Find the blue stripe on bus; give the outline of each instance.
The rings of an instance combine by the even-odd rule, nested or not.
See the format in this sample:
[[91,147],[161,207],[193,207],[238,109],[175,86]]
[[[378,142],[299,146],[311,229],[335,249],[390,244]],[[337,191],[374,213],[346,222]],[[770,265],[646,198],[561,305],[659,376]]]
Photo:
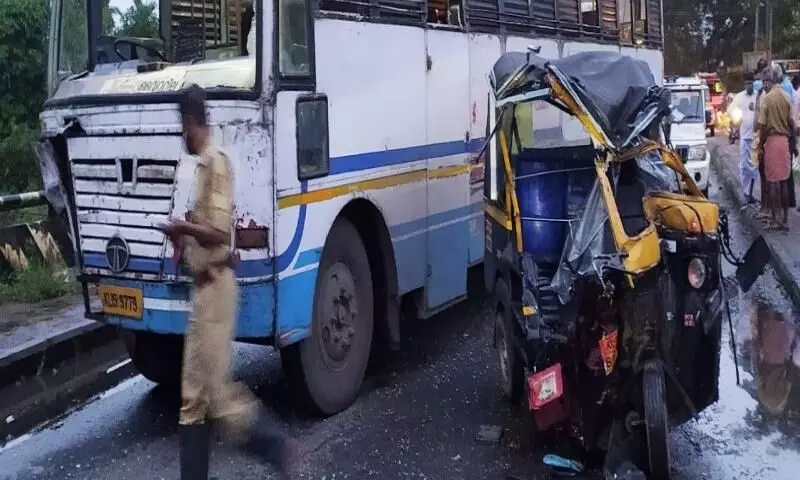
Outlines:
[[[454,236],[464,236],[463,242],[467,242],[469,237],[469,228],[467,224],[470,220],[469,215],[478,211],[475,205],[482,205],[478,203],[439,213],[390,228],[394,249],[397,272],[399,294],[404,294],[424,286],[427,273],[426,262],[419,259],[430,258],[432,262],[443,261],[449,261],[445,256],[438,254],[433,250],[447,252],[446,245],[450,244],[452,252],[460,249],[464,251],[463,268],[466,271],[470,258],[469,246],[465,247],[459,243],[463,240]],[[414,232],[421,233],[401,238]],[[427,235],[421,234],[428,229]],[[445,226],[450,222],[454,223]]]
[[479,138],[468,141],[463,140],[437,143],[410,147],[355,154],[331,158],[329,175],[333,175],[396,165],[466,153],[478,152],[483,146],[485,139]]
[[[277,313],[280,320],[277,343],[286,345],[302,339],[310,334],[314,291],[318,269],[314,269],[277,280],[278,304],[274,304],[276,287],[273,281],[242,285],[236,336],[241,339],[252,339],[272,337],[274,333],[273,319]],[[460,289],[463,282],[461,271],[466,269],[469,258],[465,255],[463,266],[445,253],[465,250],[460,242],[469,242],[465,220],[432,231],[427,235],[416,235],[394,242],[400,294],[425,286],[426,262],[420,260],[425,258],[429,249],[442,261],[446,261],[447,265],[434,265],[447,277],[452,269],[453,278],[445,281],[439,276],[439,286],[432,285],[433,289],[443,288],[443,283],[450,283],[449,287]],[[107,322],[136,330],[146,330],[162,333],[184,333],[190,313],[183,311],[148,310],[140,321],[109,316]],[[191,297],[191,286],[186,284],[152,282],[107,278],[104,283],[141,289],[145,298],[168,300],[189,301]],[[430,216],[436,220],[436,225],[441,225],[475,211],[475,204]],[[295,267],[312,265],[320,261],[321,247],[300,252]],[[393,232],[416,231],[405,223],[392,228]],[[413,221],[424,227],[427,219]],[[482,235],[474,235],[475,241],[482,241]],[[449,296],[451,292],[440,292],[442,297]]]
[[322,253],[322,247],[300,252],[295,263],[294,268],[297,269],[310,265],[316,264],[320,262]]
[[[131,257],[129,264],[128,269],[136,272],[153,273],[158,274],[161,270],[161,265],[162,261],[159,259],[155,259],[136,257]],[[83,257],[85,265],[90,267],[107,269],[108,268],[105,254],[85,252]]]
[[[453,141],[396,149],[349,155],[331,158],[331,175],[364,170],[465,153],[473,153],[479,151],[485,143],[485,139],[479,138],[468,141]],[[290,244],[285,251],[278,256],[270,259],[244,260],[238,263],[236,269],[237,277],[241,279],[264,277],[277,273],[282,273],[290,267],[299,247],[304,231],[307,213],[307,204],[299,205],[298,218]],[[131,257],[129,269],[138,272],[158,274],[162,272],[162,260]],[[83,256],[86,267],[107,268],[105,254],[95,253],[88,253]],[[423,218],[405,224],[392,227],[410,232],[423,228],[430,223],[436,222],[435,215],[431,219]],[[177,264],[172,258],[163,260],[164,273],[173,274],[177,271]],[[301,192],[305,194],[308,190],[308,183],[304,180],[301,184]],[[393,233],[393,236],[402,235]]]
[[461,217],[465,217],[471,214],[473,208],[472,204],[467,206],[461,207],[455,209],[437,213],[426,217],[419,218],[409,222],[389,227],[391,237],[394,238],[403,236],[451,221]]
[[[393,239],[416,232],[421,234],[405,239],[393,240],[401,292],[404,293],[420,286],[418,278],[424,278],[424,262],[410,260],[426,253],[424,230],[438,226],[450,221],[481,211],[482,207],[481,202],[469,205],[389,227],[390,234]],[[237,278],[244,279],[270,276],[273,272],[273,259],[243,260],[236,265]],[[129,268],[133,271],[159,274],[161,261],[156,259],[147,259],[133,257]],[[319,263],[322,253],[322,246],[299,252],[294,267],[296,269]],[[178,284],[156,284],[146,283],[148,289],[144,296],[168,299],[177,297],[168,293],[169,289]],[[298,228],[290,246],[279,258],[278,266],[282,267],[293,259],[293,251],[297,252],[302,233],[302,228]],[[87,266],[99,268],[107,268],[105,255],[96,253],[88,253],[83,257]],[[175,259],[169,258],[164,260],[165,271],[174,272],[176,267]],[[151,285],[159,285],[154,289]]]

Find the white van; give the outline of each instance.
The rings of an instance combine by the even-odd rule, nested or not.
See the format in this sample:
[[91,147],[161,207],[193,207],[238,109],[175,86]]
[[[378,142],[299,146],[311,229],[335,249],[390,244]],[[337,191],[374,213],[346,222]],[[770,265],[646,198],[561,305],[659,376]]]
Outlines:
[[699,188],[707,195],[709,184],[710,155],[708,148],[706,132],[705,106],[708,93],[708,88],[704,81],[697,77],[669,77],[665,79],[664,86],[671,90],[671,103],[673,110],[671,133],[671,142],[682,158],[688,171],[693,177]]

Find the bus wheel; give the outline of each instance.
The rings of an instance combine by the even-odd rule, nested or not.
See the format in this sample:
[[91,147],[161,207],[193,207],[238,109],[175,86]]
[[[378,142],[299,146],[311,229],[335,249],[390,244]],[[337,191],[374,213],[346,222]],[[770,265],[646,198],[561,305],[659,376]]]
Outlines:
[[294,376],[301,374],[303,391],[313,408],[325,415],[332,415],[346,408],[354,401],[363,380],[371,349],[373,333],[373,293],[370,267],[366,251],[359,233],[350,221],[341,218],[334,223],[323,251],[316,282],[311,331],[311,336],[294,346],[289,346],[283,357],[286,366],[285,371]]
[[126,330],[122,330],[121,335],[133,364],[144,377],[151,381],[169,388],[180,388],[183,349],[183,337],[178,335],[158,334],[150,332]]

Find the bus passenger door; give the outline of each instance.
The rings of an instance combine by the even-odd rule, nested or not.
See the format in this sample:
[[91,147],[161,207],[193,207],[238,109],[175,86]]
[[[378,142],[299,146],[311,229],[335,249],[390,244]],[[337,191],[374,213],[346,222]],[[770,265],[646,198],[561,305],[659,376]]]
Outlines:
[[469,102],[469,85],[462,77],[469,71],[468,38],[463,32],[426,30],[427,62],[426,97],[427,139],[429,154],[428,164],[427,223],[427,267],[425,305],[429,312],[465,298],[467,289],[467,272],[469,261],[470,219],[470,174],[468,159]]

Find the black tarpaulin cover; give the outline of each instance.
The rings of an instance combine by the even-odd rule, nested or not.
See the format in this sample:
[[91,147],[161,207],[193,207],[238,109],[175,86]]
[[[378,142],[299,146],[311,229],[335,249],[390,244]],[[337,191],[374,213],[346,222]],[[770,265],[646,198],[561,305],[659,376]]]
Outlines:
[[[669,114],[670,95],[668,91],[658,85],[647,63],[632,57],[611,52],[592,51],[579,53],[556,60],[549,61],[532,53],[510,52],[502,56],[493,67],[494,86],[496,94],[501,98],[544,87],[546,73],[556,74],[575,94],[616,147],[620,147],[633,131],[633,124],[655,109],[659,117]],[[500,90],[508,83],[507,88]],[[524,73],[515,78],[520,72]]]

